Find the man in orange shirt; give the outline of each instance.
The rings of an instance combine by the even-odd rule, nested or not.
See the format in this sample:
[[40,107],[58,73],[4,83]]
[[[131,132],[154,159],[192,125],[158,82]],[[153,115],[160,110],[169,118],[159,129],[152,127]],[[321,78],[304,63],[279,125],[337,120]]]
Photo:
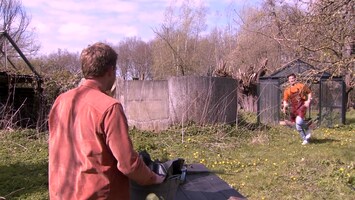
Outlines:
[[307,108],[309,108],[312,97],[312,93],[310,89],[305,85],[301,83],[296,81],[296,75],[293,73],[287,76],[290,86],[286,88],[284,92],[283,103],[283,112],[286,113],[286,108],[291,104],[290,117],[291,122],[295,123],[297,131],[299,132],[303,140],[302,144],[304,145],[307,144],[309,139],[311,135],[308,127],[304,120]]
[[149,169],[134,149],[128,133],[127,120],[121,104],[115,99],[109,96],[104,92],[111,89],[116,79],[116,71],[117,53],[109,46],[103,43],[96,43],[83,50],[80,56],[82,70],[85,80],[80,86],[60,95],[54,103],[49,116],[49,193],[50,199],[74,200],[79,199],[103,199],[126,200],[130,199],[129,190],[129,178],[142,185],[158,184],[163,182],[164,178],[156,174]]

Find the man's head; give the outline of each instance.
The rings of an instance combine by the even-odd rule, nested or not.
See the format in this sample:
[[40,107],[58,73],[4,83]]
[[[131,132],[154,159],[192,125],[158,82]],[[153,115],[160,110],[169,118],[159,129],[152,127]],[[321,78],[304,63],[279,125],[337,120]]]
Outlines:
[[296,82],[296,75],[293,73],[292,73],[287,76],[288,80],[288,82],[292,85],[294,85]]
[[87,79],[95,77],[100,77],[104,75],[108,70],[112,70],[112,69],[116,70],[117,54],[109,45],[99,42],[92,45],[91,45],[83,50],[80,56],[81,66],[84,77]]

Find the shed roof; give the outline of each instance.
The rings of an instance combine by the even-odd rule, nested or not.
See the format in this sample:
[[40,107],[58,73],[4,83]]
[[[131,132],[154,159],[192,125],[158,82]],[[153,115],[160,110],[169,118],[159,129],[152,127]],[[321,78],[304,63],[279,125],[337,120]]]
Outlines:
[[268,79],[272,78],[273,79],[284,78],[288,75],[292,73],[297,74],[295,75],[300,75],[308,73],[312,73],[315,75],[314,76],[330,78],[331,74],[324,72],[319,73],[315,67],[299,59],[296,59],[292,61],[281,67],[281,68],[270,75],[269,76],[259,77],[262,79]]

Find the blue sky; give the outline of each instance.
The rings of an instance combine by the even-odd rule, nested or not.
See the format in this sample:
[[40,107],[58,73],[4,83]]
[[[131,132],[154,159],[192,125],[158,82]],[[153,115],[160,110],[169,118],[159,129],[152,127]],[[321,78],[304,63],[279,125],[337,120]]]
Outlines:
[[[26,11],[31,17],[31,23],[30,28],[34,28],[37,39],[41,46],[40,54],[46,54],[55,52],[59,49],[66,50],[70,52],[79,52],[88,45],[98,41],[102,41],[115,44],[127,37],[139,36],[142,40],[147,41],[154,38],[153,28],[158,28],[163,21],[165,8],[169,6],[171,0],[21,0]],[[196,0],[194,2],[202,2],[208,7],[208,11],[207,23],[209,28],[222,24],[232,18],[227,15],[226,9],[231,7],[240,9],[253,3],[260,2],[260,0]],[[177,0],[178,4],[182,0]]]

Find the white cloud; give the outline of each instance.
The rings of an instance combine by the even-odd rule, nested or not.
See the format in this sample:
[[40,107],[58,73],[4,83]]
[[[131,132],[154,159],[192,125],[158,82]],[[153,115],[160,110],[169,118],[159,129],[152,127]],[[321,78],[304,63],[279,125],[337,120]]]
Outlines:
[[61,25],[60,25],[58,30],[58,34],[67,35],[75,35],[77,37],[83,37],[87,36],[90,31],[90,27],[88,26],[77,23],[66,23]]
[[[170,5],[170,0],[75,0],[23,0],[22,2],[28,14],[32,15],[31,27],[35,27],[38,38],[42,45],[41,53],[50,53],[60,49],[66,49],[69,51],[79,51],[91,43],[98,41],[106,41],[113,44],[117,44],[122,38],[136,36],[146,40],[151,40],[154,36],[152,28],[157,28],[163,21],[163,14],[167,6]],[[220,9],[225,8],[228,4],[229,0],[208,0],[206,1],[198,0],[203,2],[212,9]],[[223,14],[223,9],[219,11]]]

